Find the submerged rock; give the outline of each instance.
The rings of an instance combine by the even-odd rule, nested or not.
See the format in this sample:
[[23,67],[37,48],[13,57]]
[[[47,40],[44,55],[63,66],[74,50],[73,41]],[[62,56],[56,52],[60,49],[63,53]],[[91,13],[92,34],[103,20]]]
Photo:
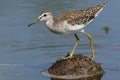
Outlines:
[[65,59],[57,61],[51,66],[48,70],[49,73],[57,76],[68,76],[66,75],[70,76],[68,75],[72,76],[70,75],[74,76],[78,76],[80,75],[83,76],[87,76],[85,77],[90,76],[92,76],[102,74],[104,73],[104,70],[102,68],[100,63],[97,63],[89,58],[80,54],[76,54],[72,59]]

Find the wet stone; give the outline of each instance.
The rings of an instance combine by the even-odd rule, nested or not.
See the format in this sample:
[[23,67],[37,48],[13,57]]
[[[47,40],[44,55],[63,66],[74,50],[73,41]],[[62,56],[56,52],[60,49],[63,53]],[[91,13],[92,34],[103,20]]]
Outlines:
[[65,59],[56,61],[48,70],[49,73],[57,76],[72,75],[86,75],[84,74],[91,75],[95,75],[104,73],[104,70],[102,68],[100,63],[97,63],[89,58],[80,54],[76,54],[72,59]]

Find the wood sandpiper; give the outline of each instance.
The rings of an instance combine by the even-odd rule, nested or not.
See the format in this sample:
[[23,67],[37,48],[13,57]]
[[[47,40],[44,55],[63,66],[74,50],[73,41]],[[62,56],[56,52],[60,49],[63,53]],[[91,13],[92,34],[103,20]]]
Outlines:
[[89,58],[93,59],[94,58],[95,50],[94,52],[94,47],[92,41],[92,36],[86,32],[84,31],[84,27],[86,27],[97,15],[98,17],[98,15],[103,9],[106,5],[106,3],[102,3],[93,7],[85,8],[87,9],[78,10],[74,10],[66,11],[55,16],[54,16],[51,14],[53,13],[48,10],[46,10],[42,11],[42,12],[38,18],[32,23],[28,25],[28,27],[38,22],[42,21],[46,21],[46,24],[49,30],[55,33],[60,34],[74,34],[74,35],[76,39],[75,45],[74,46],[69,56],[63,58],[61,59],[66,59],[70,58],[70,59],[72,58],[74,54],[76,49],[77,49],[79,42],[80,41],[78,35],[77,37],[77,32],[79,32],[79,31],[83,33],[88,38],[90,42],[90,46],[92,51],[91,57]]

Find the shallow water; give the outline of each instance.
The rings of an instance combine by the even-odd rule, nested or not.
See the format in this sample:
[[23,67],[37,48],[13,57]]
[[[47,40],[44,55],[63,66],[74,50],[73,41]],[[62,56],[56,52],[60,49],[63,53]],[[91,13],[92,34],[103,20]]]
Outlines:
[[[65,54],[70,51],[74,44],[75,40],[74,36],[69,36],[71,35],[65,36],[57,35],[52,33],[45,27],[45,23],[43,22],[36,24],[33,26],[27,29],[27,25],[31,23],[32,21],[36,19],[39,14],[39,12],[45,9],[49,9],[55,14],[56,14],[63,11],[73,9],[80,9],[84,8],[98,4],[102,2],[105,0],[54,0],[1,0],[0,3],[0,80],[49,80],[51,79],[40,74],[40,71],[46,69],[51,66],[53,62],[55,62],[57,58],[67,55]],[[96,51],[95,60],[98,62],[102,63],[102,66],[106,72],[103,76],[101,80],[119,80],[120,78],[120,62],[119,64],[120,56],[120,35],[119,29],[120,31],[119,23],[120,11],[118,10],[120,1],[119,0],[113,1],[115,0],[108,0],[108,4],[107,6],[96,19],[85,28],[85,31],[89,33],[93,36],[93,42],[95,46],[95,53]],[[90,52],[91,52],[89,45],[89,41],[88,40],[83,34],[80,33],[78,34],[81,40],[80,44],[76,52],[77,53],[82,53],[85,55],[90,56]],[[107,24],[108,24],[110,28],[109,32],[107,35],[105,32],[102,28],[106,25]]]

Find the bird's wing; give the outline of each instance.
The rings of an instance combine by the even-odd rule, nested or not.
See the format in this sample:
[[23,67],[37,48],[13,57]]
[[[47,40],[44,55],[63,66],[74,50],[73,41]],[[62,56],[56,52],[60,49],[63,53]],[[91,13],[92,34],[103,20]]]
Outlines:
[[70,24],[72,25],[79,24],[77,25],[81,24],[85,24],[84,25],[88,23],[94,18],[96,17],[101,10],[105,7],[106,3],[104,3],[97,5],[97,6],[84,9],[80,10],[74,10],[68,11],[61,13],[55,17],[56,21],[60,22],[61,21],[66,21]]

